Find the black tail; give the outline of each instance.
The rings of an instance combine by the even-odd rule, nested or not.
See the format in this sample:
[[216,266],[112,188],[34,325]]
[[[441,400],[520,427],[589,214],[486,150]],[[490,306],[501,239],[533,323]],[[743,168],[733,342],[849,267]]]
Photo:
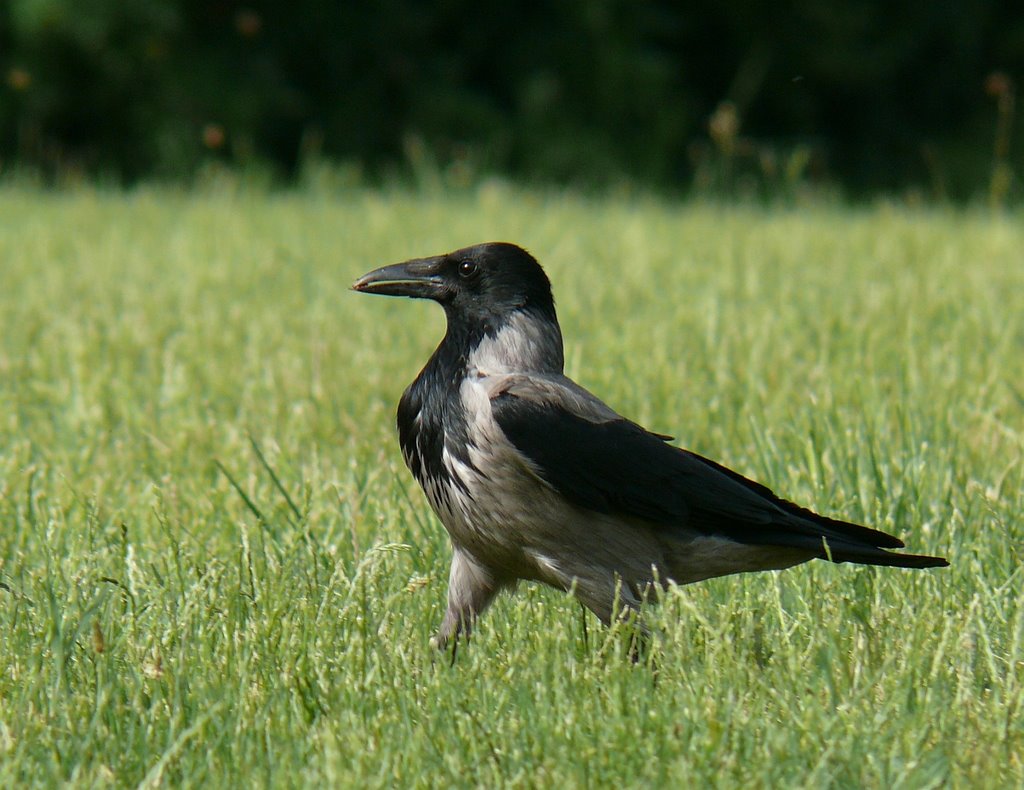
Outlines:
[[946,558],[913,554],[900,554],[886,549],[900,548],[905,544],[894,536],[860,525],[823,517],[801,507],[799,514],[789,514],[770,526],[752,529],[748,526],[738,529],[732,528],[730,536],[740,542],[808,549],[814,551],[817,558],[837,563],[849,562],[870,565],[913,568],[945,567],[950,564]]
[[903,548],[903,542],[890,534],[864,526],[821,516],[808,509],[794,507],[769,526],[753,528],[747,525],[729,530],[730,536],[740,542],[808,549],[815,552],[815,557],[837,563],[849,562],[869,565],[912,568],[946,567],[950,563],[944,558],[925,555],[895,553],[887,549]]
[[722,473],[774,505],[776,510],[769,515],[769,523],[740,520],[711,512],[701,514],[712,531],[721,533],[741,543],[792,547],[816,551],[816,557],[837,563],[848,562],[872,565],[913,568],[945,567],[950,564],[945,558],[910,554],[898,554],[886,549],[904,548],[904,543],[899,538],[879,530],[853,523],[827,517],[777,496],[770,489],[702,456],[684,451],[691,457]]
[[946,567],[950,565],[946,558],[923,555],[894,553],[877,547],[849,545],[844,542],[836,545],[823,546],[818,558],[830,560],[835,563],[850,562],[860,564],[895,567],[917,568]]

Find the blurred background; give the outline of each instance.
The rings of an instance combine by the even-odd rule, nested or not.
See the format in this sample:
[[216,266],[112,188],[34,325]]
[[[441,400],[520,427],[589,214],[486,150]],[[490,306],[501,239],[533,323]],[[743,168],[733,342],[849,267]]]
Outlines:
[[1016,91],[1024,72],[1024,5],[1018,0],[925,1],[821,0],[764,3],[751,0],[551,0],[547,2],[377,0],[264,2],[220,0],[2,0],[0,12],[0,172],[28,174],[50,183],[85,177],[124,185],[144,180],[188,181],[215,167],[248,169],[275,185],[322,178],[344,185],[395,179],[432,180],[455,186],[495,175],[535,182],[600,187],[634,185],[676,193],[768,197],[804,189],[825,190],[855,199],[884,192],[935,201],[983,199],[998,204],[1020,198],[1023,158]]

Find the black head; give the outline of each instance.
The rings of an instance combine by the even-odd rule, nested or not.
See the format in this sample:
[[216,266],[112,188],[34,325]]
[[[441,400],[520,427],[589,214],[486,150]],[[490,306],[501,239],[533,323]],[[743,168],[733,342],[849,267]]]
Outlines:
[[450,319],[490,324],[502,323],[502,319],[520,311],[527,311],[556,321],[550,282],[538,262],[525,250],[513,244],[492,242],[465,248],[440,256],[412,260],[371,271],[353,284],[352,289],[364,293],[432,299],[443,305]]

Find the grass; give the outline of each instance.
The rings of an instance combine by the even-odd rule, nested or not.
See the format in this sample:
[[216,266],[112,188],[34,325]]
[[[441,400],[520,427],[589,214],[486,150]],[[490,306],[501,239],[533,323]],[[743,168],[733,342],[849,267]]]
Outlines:
[[[936,210],[808,208],[768,210],[528,192],[492,184],[456,196],[371,192],[266,196],[233,192],[41,193],[8,185],[0,197],[0,786],[605,786],[1006,787],[1024,784],[1024,527],[1024,224],[1016,217]],[[518,240],[539,255],[553,279],[567,342],[568,372],[621,411],[818,509],[898,532],[912,550],[949,556],[951,569],[917,572],[812,563],[786,572],[726,578],[669,592],[652,617],[657,671],[623,660],[626,642],[554,591],[527,586],[497,602],[453,667],[427,644],[443,610],[449,549],[444,533],[401,463],[392,423],[397,399],[443,333],[442,313],[434,305],[361,297],[346,290],[353,278],[374,266],[492,238]]]

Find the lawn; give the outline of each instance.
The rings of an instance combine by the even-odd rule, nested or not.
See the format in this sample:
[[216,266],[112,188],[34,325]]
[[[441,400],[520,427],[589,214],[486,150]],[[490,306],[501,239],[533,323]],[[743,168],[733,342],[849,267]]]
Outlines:
[[[938,209],[812,207],[764,209],[521,190],[495,183],[452,195],[383,190],[269,195],[237,189],[42,192],[11,184],[0,195],[0,786],[601,786],[1007,787],[1024,785],[1024,461],[1024,223],[1021,216]],[[398,398],[443,334],[443,313],[433,304],[363,297],[347,290],[353,279],[374,266],[491,239],[515,240],[537,253],[553,281],[567,344],[567,372],[621,412],[810,506],[900,534],[914,552],[945,555],[952,568],[919,572],[814,563],[783,572],[725,578],[670,591],[648,617],[657,634],[650,665],[628,662],[624,634],[604,630],[569,597],[530,585],[498,601],[453,665],[428,645],[443,612],[449,551],[445,535],[402,463],[392,422]]]

